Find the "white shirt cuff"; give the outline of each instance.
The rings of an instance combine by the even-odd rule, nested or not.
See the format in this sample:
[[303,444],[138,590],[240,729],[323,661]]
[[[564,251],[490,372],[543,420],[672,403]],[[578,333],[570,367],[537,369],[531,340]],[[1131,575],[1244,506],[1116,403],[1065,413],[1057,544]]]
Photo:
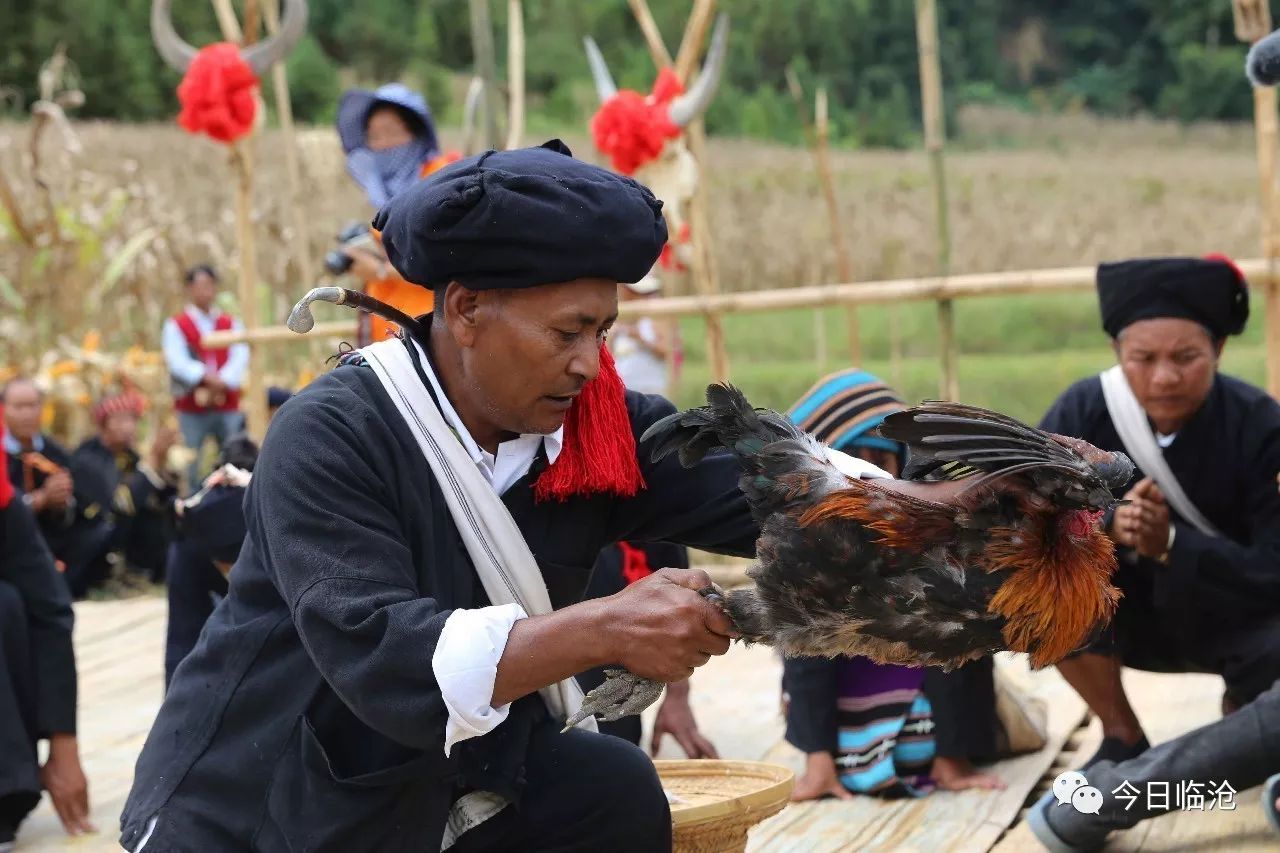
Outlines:
[[849,477],[856,479],[894,479],[892,475],[872,463],[829,447],[825,447],[828,461],[842,473]]
[[510,631],[515,622],[528,615],[517,603],[480,608],[455,610],[446,620],[432,659],[432,667],[449,715],[446,725],[444,751],[447,757],[454,743],[489,733],[506,719],[511,703],[495,708],[491,706],[497,667],[504,651]]

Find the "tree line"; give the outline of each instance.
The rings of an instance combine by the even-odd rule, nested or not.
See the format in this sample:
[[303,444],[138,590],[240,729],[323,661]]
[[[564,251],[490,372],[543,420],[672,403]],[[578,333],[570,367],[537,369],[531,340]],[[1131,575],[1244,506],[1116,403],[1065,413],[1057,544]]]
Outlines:
[[[1114,117],[1145,113],[1185,121],[1246,119],[1253,101],[1242,71],[1245,49],[1234,37],[1230,0],[939,0],[942,64],[949,110],[970,102],[1043,110],[1085,109]],[[730,56],[721,91],[707,118],[710,132],[797,142],[803,137],[785,75],[791,68],[808,89],[825,84],[830,95],[832,136],[839,144],[904,146],[915,143],[919,133],[918,72],[913,3],[907,0],[722,0],[734,20]],[[310,0],[310,31],[288,60],[295,114],[305,122],[330,122],[343,87],[401,80],[421,87],[441,121],[459,119],[462,84],[473,67],[468,0]],[[87,100],[77,116],[127,121],[167,119],[176,114],[177,74],[163,65],[150,44],[148,0],[0,0],[0,103],[13,114],[36,97],[38,70],[60,43],[65,46]],[[655,74],[645,45],[625,0],[539,0],[524,3],[528,108],[533,125],[582,127],[597,104],[581,45],[587,33],[598,41],[619,85],[647,91]],[[174,2],[176,28],[194,45],[220,37],[208,2]],[[654,17],[674,53],[691,4],[686,0],[650,0]],[[505,60],[506,2],[490,0],[500,67]]]

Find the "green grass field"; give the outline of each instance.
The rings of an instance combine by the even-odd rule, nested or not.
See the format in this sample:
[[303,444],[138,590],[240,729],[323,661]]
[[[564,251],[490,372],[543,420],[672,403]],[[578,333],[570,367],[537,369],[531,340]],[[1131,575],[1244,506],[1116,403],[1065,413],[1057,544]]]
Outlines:
[[[1109,342],[1100,328],[1095,298],[1087,293],[1036,297],[975,298],[956,303],[957,336],[960,346],[960,388],[963,401],[992,408],[1034,423],[1060,393],[1074,381],[1114,364]],[[824,373],[850,366],[843,310],[829,309],[824,313],[826,364],[819,363],[818,333],[813,310],[736,315],[724,318],[732,379],[757,405],[786,409]],[[936,310],[932,303],[911,303],[894,309],[877,306],[859,311],[865,368],[898,386],[900,392],[911,402],[939,396]],[[1222,370],[1259,385],[1264,381],[1265,366],[1261,299],[1255,295],[1251,325],[1242,337],[1228,342]],[[692,318],[681,321],[687,360],[674,400],[679,406],[697,405],[710,378],[701,319]],[[890,362],[890,317],[896,309],[904,347],[899,376],[894,376]]]

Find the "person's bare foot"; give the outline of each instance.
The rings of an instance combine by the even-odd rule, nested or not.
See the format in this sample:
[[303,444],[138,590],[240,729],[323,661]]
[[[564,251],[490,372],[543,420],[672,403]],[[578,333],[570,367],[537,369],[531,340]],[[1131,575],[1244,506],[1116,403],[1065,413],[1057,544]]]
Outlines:
[[970,789],[1003,790],[1007,784],[996,775],[977,771],[968,759],[939,756],[935,756],[929,776],[940,790],[955,791]]

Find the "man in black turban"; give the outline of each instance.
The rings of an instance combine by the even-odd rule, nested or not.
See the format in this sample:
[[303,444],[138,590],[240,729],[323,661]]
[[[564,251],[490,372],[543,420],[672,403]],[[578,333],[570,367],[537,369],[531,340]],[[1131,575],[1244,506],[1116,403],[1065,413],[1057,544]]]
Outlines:
[[1137,466],[1134,480],[1116,494],[1128,501],[1103,521],[1121,556],[1115,583],[1125,592],[1110,630],[1085,652],[1060,664],[1060,670],[1103,722],[1104,742],[1090,763],[1134,757],[1149,745],[1120,684],[1120,665],[1157,671],[1217,673],[1225,678],[1224,712],[1250,702],[1280,677],[1280,405],[1263,391],[1217,370],[1227,338],[1242,331],[1249,312],[1245,277],[1226,257],[1203,258],[1155,258],[1100,265],[1096,276],[1103,326],[1112,339],[1118,366],[1074,385],[1057,400],[1043,420],[1041,428],[1082,438],[1103,449],[1127,452]]
[[637,436],[674,408],[663,399],[624,391],[603,342],[617,312],[617,285],[646,275],[667,239],[659,201],[636,182],[576,160],[556,141],[540,148],[488,153],[452,165],[399,193],[375,218],[390,260],[406,280],[435,290],[435,311],[397,337],[352,353],[281,407],[264,442],[244,504],[247,533],[226,595],[175,676],[142,755],[121,825],[125,849],[390,850],[664,850],[671,845],[669,808],[649,758],[627,742],[578,728],[561,733],[573,675],[602,664],[618,664],[643,677],[676,682],[729,645],[730,624],[696,591],[711,584],[703,571],[664,569],[612,596],[581,603],[597,553],[615,541],[668,541],[749,556],[757,535],[730,456],[713,454],[689,470],[673,458],[655,464],[637,449]]

